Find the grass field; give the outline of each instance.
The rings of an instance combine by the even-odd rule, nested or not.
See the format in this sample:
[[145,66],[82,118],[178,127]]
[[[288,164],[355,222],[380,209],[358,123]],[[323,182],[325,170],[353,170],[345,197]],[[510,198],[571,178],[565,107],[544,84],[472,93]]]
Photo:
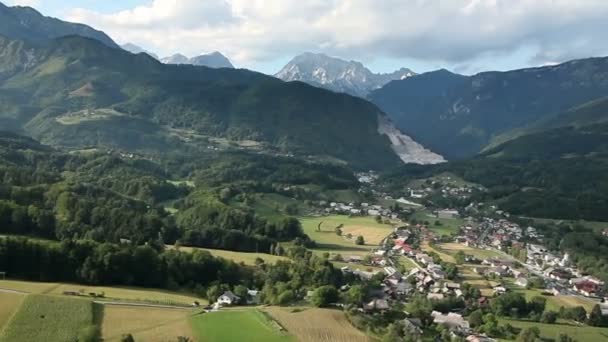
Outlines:
[[456,262],[453,256],[444,252],[437,248],[433,248],[433,247],[429,245],[428,241],[424,241],[421,246],[421,249],[426,252],[429,253],[433,252],[437,254],[444,262],[454,263]]
[[600,342],[608,340],[608,328],[600,328],[585,326],[578,326],[563,324],[544,324],[536,322],[532,322],[513,320],[499,319],[500,324],[504,324],[508,323],[515,327],[519,328],[538,327],[541,332],[541,337],[551,339],[558,340],[560,333],[564,333],[575,339],[576,341],[585,342]]
[[229,310],[204,314],[192,317],[191,321],[194,332],[199,341],[206,342],[256,341],[273,342],[290,342],[295,340],[292,336],[284,332],[280,331],[280,326],[273,321],[269,319],[261,312],[255,309],[247,310]]
[[4,293],[0,292],[0,333],[4,327],[11,318],[15,313],[20,306],[22,302],[25,297],[25,295],[10,293]]
[[[214,256],[219,257],[226,259],[231,260],[238,263],[242,262],[247,265],[255,265],[255,260],[259,258],[263,259],[265,262],[274,263],[279,260],[289,260],[285,257],[278,256],[262,253],[254,253],[240,252],[212,249],[193,247],[178,247],[182,251],[186,251],[201,250],[206,251],[210,253]],[[167,248],[175,248],[172,246],[167,246]]]
[[136,341],[143,341],[156,342],[173,341],[179,336],[189,337],[191,339],[194,337],[190,323],[191,310],[173,309],[152,308],[130,307],[106,305],[103,311],[103,318],[101,326],[102,338],[106,341],[120,341],[121,336],[128,333],[132,334]]
[[[318,246],[314,251],[321,252],[328,252],[332,254],[353,255],[364,255],[368,254],[370,250],[378,246],[380,240],[390,234],[394,228],[390,225],[377,223],[373,217],[354,217],[350,218],[346,216],[336,215],[331,216],[319,217],[304,217],[300,218],[304,232],[314,240],[316,241]],[[361,246],[356,245],[354,241],[357,235],[363,236],[365,240],[365,245]],[[335,227],[342,225],[343,236],[338,236],[335,232]],[[349,240],[344,236],[350,232],[354,238]],[[321,230],[317,230],[320,224]]]
[[482,295],[489,297],[493,295],[493,287],[500,283],[493,281],[489,281],[484,278],[480,275],[472,271],[471,267],[467,266],[459,266],[459,273],[464,282],[468,283],[477,288],[480,289]]
[[461,251],[468,255],[472,255],[476,258],[480,260],[495,257],[501,257],[500,253],[490,250],[481,249],[469,247],[459,243],[451,242],[453,243],[448,243],[438,244],[437,247],[448,254],[453,255]]
[[354,328],[346,318],[343,312],[335,310],[310,308],[299,312],[291,312],[295,310],[289,308],[273,307],[264,309],[269,313],[288,331],[296,337],[299,342],[363,342],[372,341],[365,334]]
[[527,300],[529,300],[535,296],[539,296],[543,297],[547,299],[546,309],[558,312],[561,306],[568,307],[583,306],[587,311],[587,312],[591,312],[596,302],[588,299],[584,299],[577,296],[564,295],[552,296],[547,296],[543,295],[541,290],[537,289],[525,289],[513,284],[510,278],[507,282],[508,287],[514,291],[519,292],[524,294]]
[[79,292],[81,289],[85,295],[91,292],[99,293],[103,292],[106,300],[118,300],[166,304],[189,305],[196,301],[202,303],[206,303],[206,301],[197,297],[186,294],[182,294],[158,289],[150,289],[130,287],[117,287],[89,286],[77,284],[53,283],[48,283],[10,280],[0,280],[0,288],[25,292],[33,294],[45,294],[62,295],[64,291]]
[[38,294],[42,294],[47,293],[51,291],[60,284],[56,283],[36,282],[23,281],[11,280],[0,280],[0,288],[5,289],[24,292],[29,293]]
[[[458,232],[460,227],[464,224],[464,220],[460,218],[447,219],[441,218],[437,218],[432,214],[425,210],[420,210],[415,212],[412,218],[422,222],[428,221],[429,223],[428,228],[436,234],[441,235],[450,235]],[[436,220],[442,224],[438,226],[435,224]]]
[[43,295],[28,295],[24,300],[20,308],[10,321],[0,336],[0,341],[35,341],[56,342],[75,341],[83,330],[90,326],[94,323],[93,302],[86,300]]

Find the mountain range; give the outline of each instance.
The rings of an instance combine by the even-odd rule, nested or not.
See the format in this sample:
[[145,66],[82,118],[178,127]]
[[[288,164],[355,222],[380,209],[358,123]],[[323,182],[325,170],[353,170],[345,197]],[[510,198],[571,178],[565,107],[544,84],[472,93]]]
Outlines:
[[97,40],[109,47],[118,48],[118,45],[107,35],[86,25],[67,22],[54,18],[44,16],[34,9],[30,7],[15,6],[9,7],[0,2],[0,35],[39,44],[51,39],[71,35],[77,35],[92,38]]
[[[376,106],[362,99],[317,88],[298,82],[284,82],[273,77],[245,70],[204,68],[190,65],[165,65],[145,54],[134,55],[121,49],[110,48],[93,39],[70,36],[51,40],[43,45],[30,44],[23,41],[0,37],[0,122],[3,126],[26,133],[49,145],[76,148],[94,146],[152,152],[183,151],[193,147],[207,146],[209,139],[222,137],[235,141],[246,140],[279,152],[328,157],[347,162],[357,168],[377,169],[400,163],[387,136],[379,131],[379,123],[384,115]],[[432,154],[431,162],[441,158]]]
[[161,62],[167,64],[187,64],[199,66],[204,66],[212,68],[235,68],[232,64],[229,59],[219,52],[216,51],[209,54],[205,54],[189,58],[181,54],[175,54],[171,56],[160,59]]
[[301,81],[316,86],[337,92],[341,92],[361,97],[365,97],[370,92],[383,86],[391,81],[408,78],[415,75],[413,71],[403,68],[392,73],[382,74],[376,74],[372,72],[361,63],[354,61],[347,61],[340,59],[317,53],[305,53],[295,57],[284,67],[278,72],[275,76],[285,81]]
[[145,53],[158,60],[159,56],[158,55],[147,50],[139,46],[132,43],[127,43],[120,46],[122,49],[130,52],[134,54]]
[[495,144],[494,140],[512,130],[516,130],[598,98],[608,95],[608,58],[589,58],[556,65],[503,72],[486,72],[471,76],[458,75],[443,69],[392,82],[370,94],[369,99],[389,115],[400,129],[425,146],[451,159],[471,157],[491,144]]

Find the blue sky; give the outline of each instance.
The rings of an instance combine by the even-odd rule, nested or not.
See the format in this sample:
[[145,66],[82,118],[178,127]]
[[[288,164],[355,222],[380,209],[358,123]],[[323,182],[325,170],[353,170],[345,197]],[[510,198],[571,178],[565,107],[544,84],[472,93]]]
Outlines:
[[305,51],[320,52],[346,59],[360,60],[375,72],[389,72],[404,66],[418,72],[444,68],[467,74],[488,70],[505,70],[556,63],[571,59],[608,54],[605,34],[608,30],[608,0],[573,1],[569,0],[272,0],[130,0],[112,1],[90,0],[12,0],[12,3],[32,5],[44,14],[72,21],[85,23],[106,32],[119,43],[132,42],[162,56],[179,52],[189,56],[218,50],[228,56],[236,66],[272,73],[276,72],[294,56]]

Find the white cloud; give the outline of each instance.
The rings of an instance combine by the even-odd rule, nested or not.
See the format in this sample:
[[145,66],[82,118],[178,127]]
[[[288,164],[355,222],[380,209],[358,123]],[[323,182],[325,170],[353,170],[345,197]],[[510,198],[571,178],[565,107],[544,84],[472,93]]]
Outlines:
[[37,7],[40,5],[40,1],[38,0],[10,0],[6,2],[8,6],[17,6],[15,5],[22,6]]
[[381,57],[397,59],[406,58],[462,64],[481,56],[506,54],[526,46],[533,46],[537,52],[534,63],[561,61],[565,59],[607,53],[605,34],[608,30],[608,1],[602,0],[573,1],[569,0],[155,0],[146,5],[111,14],[103,14],[84,9],[75,9],[69,12],[66,19],[86,23],[107,32],[120,42],[136,42],[165,55],[179,51],[191,55],[214,50],[223,51],[240,66],[293,55],[305,51],[323,51],[335,55],[365,60]]

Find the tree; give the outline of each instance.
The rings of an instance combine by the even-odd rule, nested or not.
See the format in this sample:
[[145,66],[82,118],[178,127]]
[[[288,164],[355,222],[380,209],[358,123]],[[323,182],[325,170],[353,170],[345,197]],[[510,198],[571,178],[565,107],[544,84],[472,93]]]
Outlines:
[[346,303],[350,304],[357,305],[361,304],[365,299],[366,295],[364,288],[360,285],[354,285],[347,291],[345,295],[345,299]]
[[376,222],[381,224],[382,222],[382,217],[380,215],[376,215],[375,218],[375,220]]
[[471,327],[476,328],[482,325],[483,323],[483,313],[481,310],[477,310],[475,311],[474,311],[469,315],[468,320],[471,326]]
[[577,342],[573,338],[566,334],[562,333],[559,334],[558,342]]
[[406,311],[409,312],[412,317],[420,319],[424,326],[428,326],[432,321],[431,317],[431,313],[433,309],[433,305],[431,301],[425,297],[421,295],[416,295],[418,296],[413,297],[406,307]]
[[603,316],[599,304],[596,304],[593,308],[590,314],[588,319],[587,324],[591,326],[600,327],[605,326],[606,320]]
[[127,334],[122,335],[121,340],[121,342],[135,342],[135,340],[132,334],[129,333]]
[[342,236],[342,229],[340,227],[336,227],[335,230],[336,235],[338,236]]
[[320,307],[325,307],[332,303],[338,302],[339,296],[338,292],[335,287],[330,285],[325,285],[327,286],[322,286],[316,289],[313,294],[312,298],[312,302],[315,306]]
[[536,342],[536,340],[540,338],[540,331],[538,327],[531,327],[521,330],[521,331],[518,336],[516,341],[519,342]]
[[357,236],[355,243],[357,245],[364,245],[365,243],[364,237],[362,236]]
[[221,286],[216,284],[217,285],[213,285],[208,288],[206,293],[207,299],[210,303],[213,303],[217,301],[217,300],[223,293]]
[[542,324],[543,323],[553,324],[556,322],[558,314],[556,312],[552,311],[545,311],[542,315],[540,320]]
[[457,252],[454,258],[455,258],[456,264],[460,264],[458,265],[464,264],[466,260],[466,256],[464,252],[461,250]]
[[386,332],[382,338],[382,342],[398,342],[403,341],[404,333],[404,326],[402,322],[398,321],[397,322],[391,323],[387,328]]
[[242,285],[238,285],[236,286],[235,286],[233,291],[236,296],[240,297],[240,303],[243,304],[247,302],[248,292],[248,288]]

